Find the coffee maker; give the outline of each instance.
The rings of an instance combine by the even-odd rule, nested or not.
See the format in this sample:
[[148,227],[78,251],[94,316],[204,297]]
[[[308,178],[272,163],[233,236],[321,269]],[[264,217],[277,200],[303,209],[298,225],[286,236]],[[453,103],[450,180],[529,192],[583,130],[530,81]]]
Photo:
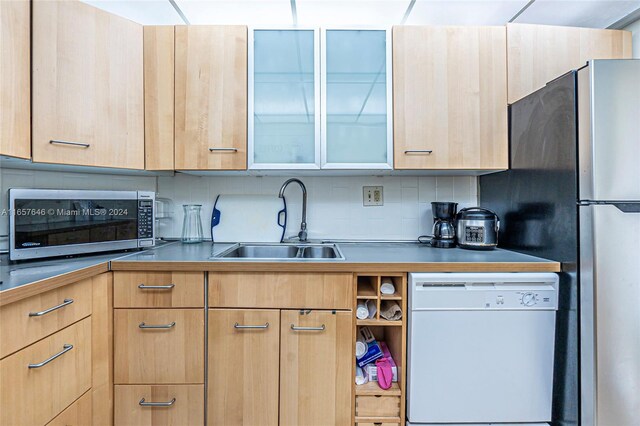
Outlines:
[[434,222],[431,243],[431,247],[444,248],[454,248],[456,245],[455,216],[456,218],[457,203],[451,202],[431,202]]

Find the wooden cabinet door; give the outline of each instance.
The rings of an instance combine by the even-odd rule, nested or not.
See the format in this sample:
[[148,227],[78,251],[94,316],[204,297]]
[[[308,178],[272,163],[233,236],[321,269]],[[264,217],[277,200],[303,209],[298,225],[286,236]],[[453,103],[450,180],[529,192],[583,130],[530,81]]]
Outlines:
[[143,31],[141,25],[77,1],[34,1],[32,5],[33,32],[32,49],[32,69],[33,103],[32,111],[33,149],[33,161],[38,162],[138,169],[144,169],[143,62]]
[[204,385],[116,385],[115,391],[114,426],[202,426],[204,422]]
[[0,360],[0,394],[1,398],[0,417],[0,425],[42,425],[50,421],[90,388],[92,384],[92,375],[91,318],[86,318],[13,354]]
[[0,66],[0,154],[23,158],[30,158],[31,154],[30,127],[30,2],[25,0],[0,1]]
[[144,84],[145,144],[145,170],[174,170],[174,65],[175,61],[174,50],[174,26],[166,25],[164,26],[144,26]]
[[278,426],[278,417],[280,314],[279,310],[251,310],[211,309],[209,313],[208,413],[207,424],[214,426]]
[[632,37],[629,31],[554,26],[527,24],[507,24],[508,87],[508,102],[512,103],[541,88],[548,82],[565,73],[584,66],[589,59],[609,59],[632,58]]
[[280,393],[280,425],[303,425],[310,426],[347,425],[351,423],[352,388],[354,359],[352,335],[353,326],[351,311],[322,311],[282,310],[281,315]]
[[115,309],[114,318],[114,384],[193,384],[204,383],[204,311],[200,309]]
[[484,170],[508,168],[507,110],[506,48],[506,32],[504,27],[453,27],[395,26],[393,31],[394,137],[394,160],[396,169],[427,169]]
[[175,168],[181,170],[245,170],[247,166],[247,26],[176,26],[175,34]]

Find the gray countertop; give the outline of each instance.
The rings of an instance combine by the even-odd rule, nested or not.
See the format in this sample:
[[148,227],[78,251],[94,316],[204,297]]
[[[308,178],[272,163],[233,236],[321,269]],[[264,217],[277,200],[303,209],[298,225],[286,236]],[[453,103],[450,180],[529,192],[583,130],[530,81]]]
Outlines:
[[[0,293],[21,286],[44,281],[108,262],[113,269],[135,269],[135,264],[151,262],[161,264],[167,268],[181,266],[197,269],[213,270],[234,264],[238,265],[239,261],[244,265],[254,264],[258,270],[260,265],[274,264],[274,260],[264,261],[230,260],[219,259],[211,261],[210,257],[230,247],[232,243],[206,243],[185,245],[178,242],[163,244],[155,248],[129,253],[116,253],[89,255],[80,257],[38,261],[28,261],[17,263],[9,263],[7,255],[0,256]],[[337,243],[346,259],[331,261],[280,262],[287,264],[287,268],[303,269],[305,265],[321,263],[327,270],[356,265],[371,267],[383,264],[396,264],[414,268],[410,270],[420,271],[421,266],[431,265],[441,263],[453,264],[460,263],[538,264],[551,262],[544,259],[499,249],[490,251],[474,251],[459,249],[439,249],[416,243],[341,243]]]
[[[448,249],[433,248],[425,244],[411,243],[341,243],[337,243],[345,258],[344,260],[307,260],[306,263],[320,262],[333,264],[348,263],[432,263],[440,262],[449,263],[494,263],[549,262],[549,260],[500,249],[485,251],[466,250],[458,248]],[[226,259],[222,258],[211,260],[209,258],[231,247],[234,243],[217,243],[205,242],[200,244],[190,244],[172,243],[160,248],[142,251],[117,260],[119,262],[210,262],[214,263],[227,262],[247,262],[247,259]],[[252,263],[273,263],[273,260],[251,260]],[[282,261],[288,264],[302,262],[298,261]]]

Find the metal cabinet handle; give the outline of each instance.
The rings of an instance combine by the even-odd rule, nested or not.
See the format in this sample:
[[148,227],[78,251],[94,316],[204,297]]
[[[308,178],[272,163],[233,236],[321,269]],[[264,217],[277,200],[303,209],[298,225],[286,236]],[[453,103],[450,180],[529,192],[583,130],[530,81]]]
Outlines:
[[308,327],[296,326],[293,324],[291,324],[291,330],[298,331],[324,331],[325,329],[325,325],[323,324],[319,327]]
[[31,312],[29,313],[29,317],[39,317],[66,306],[71,304],[75,301],[72,299],[64,299],[63,303],[60,304],[45,310],[38,312]]
[[176,398],[172,398],[170,401],[166,402],[146,402],[144,397],[139,402],[140,407],[141,406],[152,407],[169,407],[173,405],[176,401]]
[[63,350],[58,353],[39,363],[32,364],[28,364],[28,368],[30,369],[34,369],[42,367],[46,365],[57,358],[63,355],[69,351],[73,349],[74,346],[70,344],[64,344],[63,346]]
[[269,323],[268,322],[263,325],[240,325],[240,324],[236,322],[234,325],[234,328],[239,329],[266,329],[269,327]]
[[430,150],[405,150],[404,153],[407,154],[426,154],[428,155],[432,153],[434,151]]
[[209,151],[212,152],[236,152],[239,150],[236,148],[209,148]]
[[158,325],[148,325],[144,323],[146,322],[143,322],[139,324],[139,328],[142,329],[168,329],[173,328],[176,324],[176,322],[171,322],[170,324]]
[[154,290],[170,290],[174,288],[175,284],[171,283],[173,284],[165,285],[148,285],[140,284],[139,283],[138,288],[143,290],[147,289]]
[[57,140],[49,140],[50,144],[57,144],[62,145],[75,146],[83,148],[89,148],[91,144],[86,143]]

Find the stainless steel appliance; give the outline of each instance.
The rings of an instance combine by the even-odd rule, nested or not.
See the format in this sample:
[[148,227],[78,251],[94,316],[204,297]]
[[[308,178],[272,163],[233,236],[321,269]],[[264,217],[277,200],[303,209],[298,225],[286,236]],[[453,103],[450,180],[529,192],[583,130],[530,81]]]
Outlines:
[[154,246],[155,242],[154,205],[155,196],[154,192],[133,191],[43,190],[39,189],[9,189],[10,260],[17,260],[129,249]]
[[432,207],[433,221],[434,219],[432,237],[430,243],[432,247],[443,248],[454,248],[456,244],[455,226],[454,222],[456,214],[457,203],[451,202],[431,202]]
[[473,207],[460,210],[457,215],[456,219],[457,239],[459,247],[467,249],[486,250],[494,249],[498,243],[499,218],[493,211],[478,207]]
[[548,83],[545,87],[510,106],[510,171],[480,177],[480,197],[482,204],[497,212],[501,216],[500,246],[525,253],[560,261],[562,265],[556,348],[553,424],[637,426],[640,409],[640,155],[640,60],[593,60],[586,66]]
[[551,273],[410,273],[409,278],[407,401],[408,425],[439,424],[525,423],[530,424],[551,421],[555,326],[558,285],[558,275]]

